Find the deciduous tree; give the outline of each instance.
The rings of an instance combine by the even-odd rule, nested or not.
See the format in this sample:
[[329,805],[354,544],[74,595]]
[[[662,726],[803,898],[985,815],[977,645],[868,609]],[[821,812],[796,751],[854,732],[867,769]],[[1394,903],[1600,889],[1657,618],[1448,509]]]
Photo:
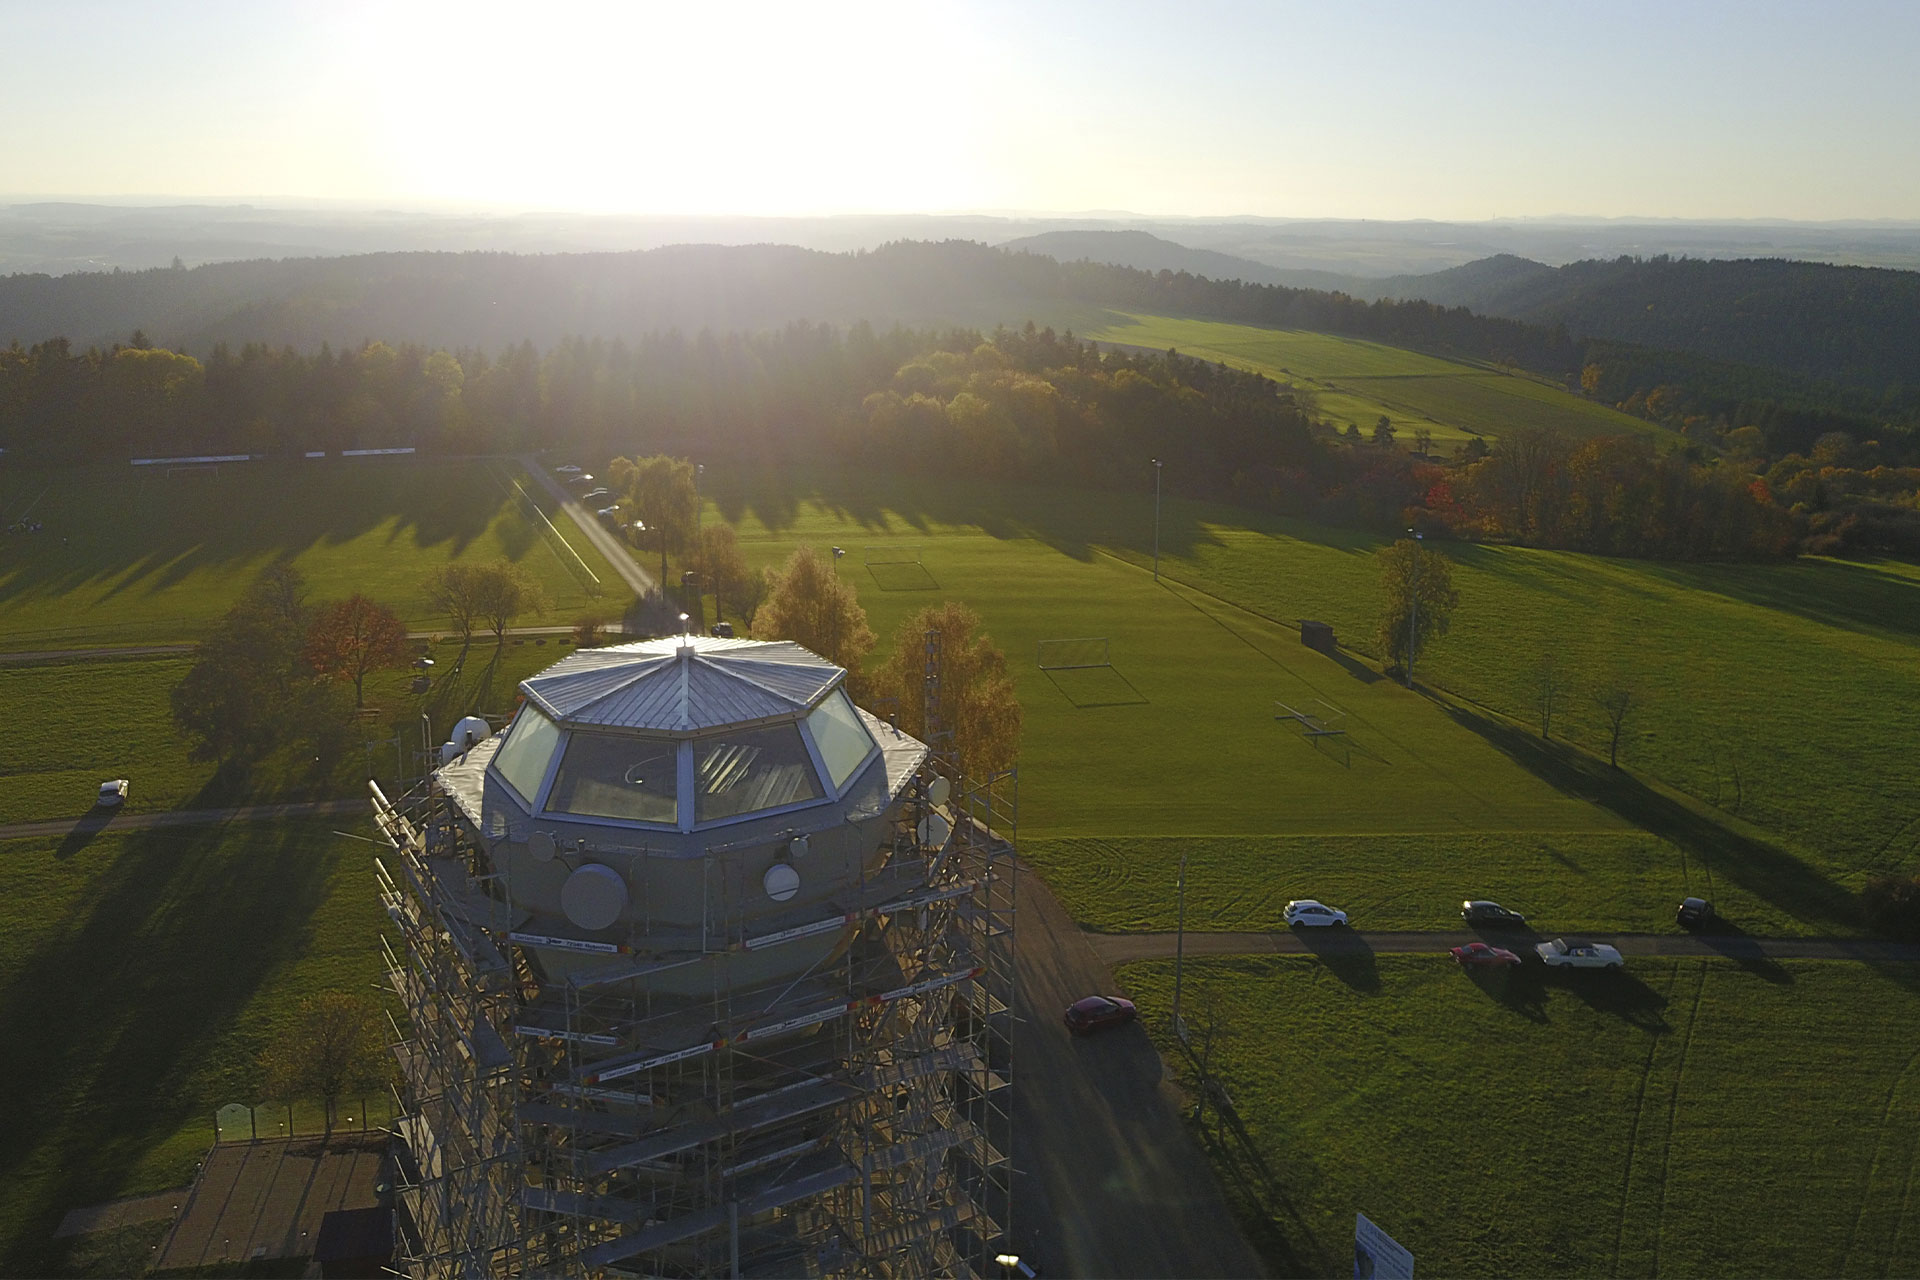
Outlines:
[[1593,690],[1593,700],[1606,718],[1609,729],[1609,766],[1618,769],[1618,751],[1624,726],[1635,703],[1635,694],[1631,687],[1618,681],[1602,683]]
[[319,610],[306,634],[303,655],[308,665],[323,677],[352,679],[354,687],[356,708],[364,706],[364,679],[370,672],[395,668],[406,664],[410,656],[406,626],[392,610],[357,593],[347,599],[326,604]]
[[660,583],[666,584],[668,552],[684,549],[694,537],[700,507],[692,462],[662,454],[632,459],[617,456],[609,465],[608,474],[632,511],[655,533],[660,549]]
[[1406,671],[1411,684],[1411,669],[1430,638],[1446,635],[1458,596],[1451,583],[1451,561],[1444,555],[1413,538],[1403,538],[1378,552],[1384,598],[1377,639],[1387,669]]
[[1007,769],[1017,759],[1023,715],[1002,653],[980,629],[978,616],[964,604],[952,601],[920,610],[902,623],[890,657],[876,672],[871,685],[881,696],[898,700],[901,728],[922,737],[928,733],[926,664],[928,632],[937,633],[940,652],[940,682],[935,710],[943,726],[952,731],[954,761],[964,775],[979,778]]
[[543,612],[548,606],[548,597],[540,584],[511,561],[501,560],[479,568],[477,572],[475,604],[478,616],[495,634],[497,644],[504,643],[504,633],[514,619],[525,614]]
[[724,522],[712,522],[701,527],[696,553],[695,566],[705,586],[715,597],[716,620],[722,620],[726,599],[737,595],[738,586],[751,578],[751,572],[740,549],[734,527]]
[[463,645],[470,645],[472,633],[480,620],[483,591],[481,581],[484,572],[481,566],[465,564],[445,564],[430,573],[423,584],[424,593],[430,606],[436,611],[445,615],[460,634]]
[[845,668],[857,690],[862,663],[877,639],[851,585],[841,580],[825,560],[808,545],[797,549],[781,568],[766,571],[767,598],[754,615],[752,634],[757,639],[788,639]]
[[379,1030],[379,1010],[371,1000],[345,991],[328,991],[303,1000],[291,1025],[262,1055],[260,1064],[267,1096],[282,1100],[317,1097],[323,1101],[325,1133],[330,1137],[339,1099],[352,1089],[379,1087],[388,1073]]

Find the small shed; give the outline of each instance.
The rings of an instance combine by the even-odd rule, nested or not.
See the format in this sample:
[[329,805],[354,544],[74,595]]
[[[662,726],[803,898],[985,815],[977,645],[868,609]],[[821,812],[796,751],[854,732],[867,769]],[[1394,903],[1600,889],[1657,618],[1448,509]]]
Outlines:
[[1331,625],[1321,621],[1301,619],[1299,623],[1303,645],[1329,655],[1335,654],[1337,648],[1337,642]]

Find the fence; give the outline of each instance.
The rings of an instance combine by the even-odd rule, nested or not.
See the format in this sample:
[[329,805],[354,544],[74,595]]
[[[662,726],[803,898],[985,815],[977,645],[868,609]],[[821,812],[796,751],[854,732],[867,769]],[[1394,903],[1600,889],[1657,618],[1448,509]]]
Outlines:
[[[213,1116],[216,1143],[245,1142],[327,1133],[324,1105],[318,1101],[269,1102],[252,1105],[232,1103],[219,1107]],[[390,1130],[397,1116],[391,1095],[371,1092],[365,1096],[343,1097],[336,1102],[332,1133]]]

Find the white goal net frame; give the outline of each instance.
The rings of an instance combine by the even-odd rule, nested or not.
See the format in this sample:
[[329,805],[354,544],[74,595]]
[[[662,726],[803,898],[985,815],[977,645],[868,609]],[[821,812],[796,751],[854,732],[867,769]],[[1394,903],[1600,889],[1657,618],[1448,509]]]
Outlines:
[[1111,667],[1109,638],[1105,636],[1040,640],[1037,647],[1037,662],[1040,670],[1069,670]]

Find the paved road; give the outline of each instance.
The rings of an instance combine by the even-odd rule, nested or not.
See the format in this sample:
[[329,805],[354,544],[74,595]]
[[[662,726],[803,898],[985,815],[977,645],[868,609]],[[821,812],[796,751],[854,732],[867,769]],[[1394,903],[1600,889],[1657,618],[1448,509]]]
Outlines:
[[[1920,961],[1920,945],[1865,939],[1827,938],[1770,938],[1722,934],[1623,934],[1603,932],[1579,935],[1610,943],[1627,956],[1722,956],[1738,959],[1848,959],[1878,961]],[[1545,935],[1456,932],[1353,932],[1337,929],[1316,930],[1311,945],[1292,932],[1186,933],[1184,950],[1190,956],[1335,953],[1339,952],[1438,953],[1467,942],[1484,939],[1522,951]],[[1108,965],[1136,960],[1172,958],[1176,952],[1176,934],[1169,933],[1117,935],[1086,935],[1093,952]]]
[[562,484],[531,454],[518,459],[531,477],[559,502],[562,509],[573,521],[587,540],[597,548],[636,596],[644,597],[656,589],[653,579],[637,564],[627,547],[608,530],[594,514],[575,501]]
[[68,835],[82,828],[94,833],[106,831],[139,830],[168,827],[215,825],[231,821],[258,821],[292,817],[365,814],[369,803],[363,798],[331,801],[248,806],[216,810],[198,810],[123,814],[116,811],[96,809],[81,817],[0,825],[0,840]]
[[1014,1035],[1016,1200],[1013,1239],[1022,1252],[1036,1257],[1046,1275],[1064,1277],[1252,1277],[1265,1272],[1228,1208],[1210,1165],[1181,1120],[1159,1055],[1138,1024],[1081,1040],[1068,1035],[1060,1016],[1067,1004],[1087,994],[1117,990],[1106,965],[1037,875],[1021,871],[1017,887],[1019,984]]

